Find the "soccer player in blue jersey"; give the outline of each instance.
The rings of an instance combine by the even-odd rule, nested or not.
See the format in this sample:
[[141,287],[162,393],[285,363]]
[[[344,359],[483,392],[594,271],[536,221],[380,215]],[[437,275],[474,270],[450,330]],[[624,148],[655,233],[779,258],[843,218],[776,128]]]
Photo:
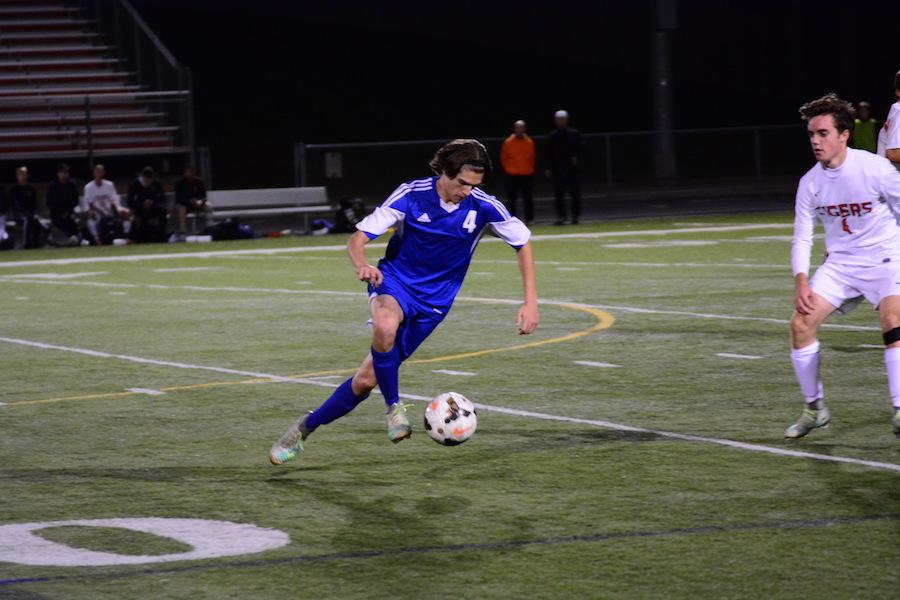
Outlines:
[[[276,465],[292,460],[302,451],[304,440],[316,429],[349,413],[378,385],[386,404],[388,436],[394,444],[411,436],[411,426],[399,394],[399,368],[446,317],[461,286],[478,242],[489,231],[516,249],[524,290],[524,303],[518,310],[516,324],[521,335],[531,334],[537,327],[539,319],[534,261],[530,241],[530,231],[520,220],[510,214],[503,204],[477,187],[491,171],[491,162],[485,147],[478,140],[458,139],[447,144],[436,153],[430,164],[435,176],[401,184],[382,205],[358,224],[348,243],[348,253],[359,280],[367,283],[373,332],[371,349],[355,375],[343,382],[320,407],[299,419],[271,448],[268,458]],[[365,255],[365,244],[392,229],[396,229],[378,266],[371,266]]]

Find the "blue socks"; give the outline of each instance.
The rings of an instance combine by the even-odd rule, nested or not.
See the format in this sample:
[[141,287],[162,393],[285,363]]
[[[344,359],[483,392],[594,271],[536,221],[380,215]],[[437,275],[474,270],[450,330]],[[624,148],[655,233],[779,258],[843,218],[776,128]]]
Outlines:
[[396,344],[388,352],[379,352],[372,348],[371,351],[376,379],[386,404],[390,406],[399,402],[399,369],[402,361],[399,349]]
[[355,407],[369,396],[368,392],[357,397],[353,392],[352,387],[352,377],[341,384],[321,406],[309,414],[306,421],[306,427],[310,432],[320,426],[331,422],[351,412]]

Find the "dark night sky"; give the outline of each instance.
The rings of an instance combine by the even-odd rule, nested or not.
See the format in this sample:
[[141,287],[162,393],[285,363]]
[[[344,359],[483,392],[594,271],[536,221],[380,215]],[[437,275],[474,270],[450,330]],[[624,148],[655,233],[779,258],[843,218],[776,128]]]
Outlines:
[[[656,18],[652,0],[578,2],[537,0],[463,2],[359,0],[304,1],[288,0],[131,0],[180,61],[192,68],[195,74],[198,142],[211,146],[217,183],[249,184],[254,177],[237,174],[270,169],[279,183],[289,184],[292,141],[327,142],[503,135],[515,118],[526,118],[537,133],[549,128],[553,110],[563,106],[573,113],[573,125],[586,132],[651,128],[651,40]],[[798,104],[832,90],[851,100],[869,99],[880,117],[892,101],[891,82],[900,62],[896,24],[887,17],[896,10],[896,1],[778,1],[678,0],[678,28],[672,35],[675,126],[692,127],[793,122]]]

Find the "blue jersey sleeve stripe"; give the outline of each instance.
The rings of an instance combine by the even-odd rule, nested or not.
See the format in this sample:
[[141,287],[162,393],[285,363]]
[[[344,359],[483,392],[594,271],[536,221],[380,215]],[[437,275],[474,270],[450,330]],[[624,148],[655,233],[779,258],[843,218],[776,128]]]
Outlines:
[[505,205],[494,197],[485,193],[477,189],[472,193],[475,198],[484,202],[486,202],[493,206],[498,212],[504,221],[511,219],[512,217]]

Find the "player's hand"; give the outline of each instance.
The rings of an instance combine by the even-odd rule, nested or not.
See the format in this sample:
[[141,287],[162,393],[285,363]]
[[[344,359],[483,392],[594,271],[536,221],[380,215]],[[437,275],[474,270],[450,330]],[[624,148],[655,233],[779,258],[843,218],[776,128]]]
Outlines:
[[799,314],[804,315],[811,314],[815,309],[815,297],[813,292],[807,282],[797,282],[796,287],[795,308]]
[[520,335],[527,335],[533,333],[539,325],[539,313],[537,304],[525,304],[518,311],[516,324]]
[[365,266],[357,268],[357,275],[360,281],[366,282],[375,286],[379,286],[383,280],[383,276],[381,272],[378,268],[371,265],[365,265]]

